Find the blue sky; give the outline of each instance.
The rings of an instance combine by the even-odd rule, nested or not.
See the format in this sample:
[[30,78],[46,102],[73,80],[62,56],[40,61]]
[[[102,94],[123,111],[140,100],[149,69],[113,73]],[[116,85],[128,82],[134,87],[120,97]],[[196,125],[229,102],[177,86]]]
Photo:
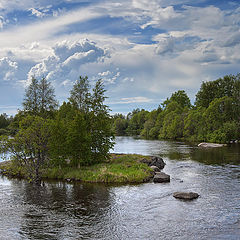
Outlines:
[[15,114],[21,107],[25,89],[28,85],[32,76],[39,78],[45,76],[54,86],[56,95],[60,103],[68,98],[69,92],[79,75],[88,76],[92,85],[99,78],[103,78],[107,93],[107,103],[114,113],[127,113],[135,108],[154,109],[175,91],[185,90],[193,103],[202,82],[213,80],[228,74],[238,74],[240,64],[240,1],[208,0],[96,0],[20,0],[0,0],[0,113]]

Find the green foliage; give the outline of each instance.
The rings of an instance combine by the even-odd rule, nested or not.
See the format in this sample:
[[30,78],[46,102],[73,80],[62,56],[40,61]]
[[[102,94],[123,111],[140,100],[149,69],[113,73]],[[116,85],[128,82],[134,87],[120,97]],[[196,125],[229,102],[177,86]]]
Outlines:
[[25,96],[24,100],[22,104],[23,104],[24,111],[28,113],[29,114],[36,116],[37,115],[46,118],[51,116],[52,118],[54,110],[56,110],[58,104],[55,98],[54,91],[54,90],[49,82],[44,77],[39,81],[33,77],[32,76],[32,80],[29,86],[26,90]]
[[203,107],[208,108],[208,107],[213,100],[217,98],[221,98],[225,96],[229,97],[233,97],[234,95],[237,99],[237,95],[239,98],[240,84],[240,76],[239,74],[235,76],[233,75],[227,75],[214,81],[207,82],[203,82],[199,91],[196,95],[196,99],[195,104],[198,107]]
[[83,77],[81,75],[74,85],[72,90],[70,92],[69,102],[75,107],[79,110],[83,112],[87,112],[89,111],[90,103],[90,94],[89,89],[90,91],[90,86],[89,81],[87,76]]
[[[239,139],[240,111],[240,74],[236,75],[228,75],[211,82],[203,82],[199,91],[196,96],[195,106],[192,106],[188,97],[184,90],[180,90],[172,94],[171,97],[164,101],[162,105],[163,109],[159,108],[148,113],[148,111],[136,109],[127,115],[127,121],[128,127],[126,132],[130,135],[137,135],[141,132],[141,137],[149,139],[186,139],[192,141],[194,141],[228,142],[233,139]],[[115,119],[115,123],[120,125],[120,121]]]
[[92,141],[91,136],[89,133],[88,125],[87,122],[84,117],[84,113],[78,112],[72,121],[68,123],[66,142],[65,143],[67,147],[66,151],[71,161],[71,165],[75,167],[82,165],[89,165],[92,163],[91,154],[91,149]]
[[31,116],[29,115],[20,121],[20,127],[19,131],[14,138],[9,138],[1,139],[2,151],[5,152],[11,152],[13,158],[19,165],[23,167],[25,171],[28,175],[28,179],[38,184],[40,183],[42,167],[46,165],[49,161],[48,154],[48,141],[50,134],[50,121],[36,116]]
[[115,134],[119,136],[123,136],[126,135],[126,130],[128,126],[128,121],[126,119],[118,117],[118,118],[115,119],[113,123],[113,127]]
[[104,104],[105,99],[106,99],[105,95],[105,91],[102,80],[98,80],[95,85],[91,98],[90,105],[92,110],[89,117],[88,121],[90,121],[91,146],[91,158],[93,163],[99,162],[109,157],[108,154],[109,150],[113,147],[114,134],[112,130],[111,123],[111,119],[109,114],[109,110],[108,106]]
[[163,104],[164,107],[167,107],[169,103],[174,102],[178,103],[179,104],[181,108],[189,108],[191,107],[191,103],[189,98],[185,92],[184,90],[180,90],[176,92],[171,95],[171,98],[166,100]]
[[203,108],[198,108],[196,109],[191,109],[187,114],[184,120],[184,123],[183,136],[191,141],[205,141],[206,139],[204,138],[206,130],[206,125],[203,116],[205,109]]
[[142,109],[141,111],[138,109],[135,110],[134,109],[130,115],[128,115],[129,119],[129,122],[128,127],[126,131],[128,135],[140,135],[141,132],[144,128],[144,124],[147,118],[147,115],[149,112]]

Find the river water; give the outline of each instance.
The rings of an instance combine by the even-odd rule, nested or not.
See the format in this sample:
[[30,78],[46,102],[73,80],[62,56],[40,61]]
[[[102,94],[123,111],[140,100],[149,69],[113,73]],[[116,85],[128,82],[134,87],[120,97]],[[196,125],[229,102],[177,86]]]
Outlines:
[[[200,149],[195,146],[180,142],[154,141],[136,139],[129,137],[117,137],[114,152],[119,153],[135,153],[160,156],[167,162],[163,172],[171,175],[171,182],[163,184],[148,183],[136,185],[123,185],[119,186],[98,184],[83,184],[79,183],[71,184],[60,182],[47,182],[44,187],[35,187],[23,180],[9,179],[5,177],[0,178],[0,240],[29,239],[61,239],[147,239],[205,239],[235,239],[240,239],[240,146],[236,145],[215,149]],[[199,199],[188,202],[175,199],[172,195],[176,191],[192,191],[200,193]]]

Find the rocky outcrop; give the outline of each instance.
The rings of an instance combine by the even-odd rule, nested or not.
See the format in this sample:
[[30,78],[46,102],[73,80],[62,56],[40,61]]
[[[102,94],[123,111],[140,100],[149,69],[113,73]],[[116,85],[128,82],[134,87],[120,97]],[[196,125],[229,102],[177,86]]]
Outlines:
[[159,170],[163,169],[166,164],[161,157],[158,157],[155,156],[151,157],[151,159],[147,159],[145,158],[141,160],[141,162],[146,164],[151,167],[152,166],[157,166],[155,167],[159,168]]
[[226,144],[222,144],[212,143],[201,142],[203,143],[199,143],[198,146],[198,147],[207,148],[213,148],[226,146]]
[[153,182],[158,183],[170,182],[170,176],[162,172],[156,172],[153,179]]
[[190,192],[175,192],[173,195],[173,197],[180,199],[187,200],[191,200],[195,199],[199,197],[199,194],[198,193]]

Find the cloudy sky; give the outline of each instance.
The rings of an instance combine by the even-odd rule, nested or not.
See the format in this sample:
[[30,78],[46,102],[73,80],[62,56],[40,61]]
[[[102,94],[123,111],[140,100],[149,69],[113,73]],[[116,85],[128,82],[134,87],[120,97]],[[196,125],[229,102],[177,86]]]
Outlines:
[[150,110],[155,108],[174,92],[178,90],[185,90],[193,102],[202,81],[214,80],[227,74],[235,74],[239,72],[240,60],[240,0],[229,1],[225,0],[38,0],[0,0],[0,113],[14,114],[21,105],[26,87],[32,76],[39,78],[45,76],[53,85],[56,90],[56,95],[60,103],[68,98],[69,91],[77,78],[81,75],[88,76],[92,84],[101,77],[104,81],[108,98],[107,103],[114,113],[126,113],[138,107]]

